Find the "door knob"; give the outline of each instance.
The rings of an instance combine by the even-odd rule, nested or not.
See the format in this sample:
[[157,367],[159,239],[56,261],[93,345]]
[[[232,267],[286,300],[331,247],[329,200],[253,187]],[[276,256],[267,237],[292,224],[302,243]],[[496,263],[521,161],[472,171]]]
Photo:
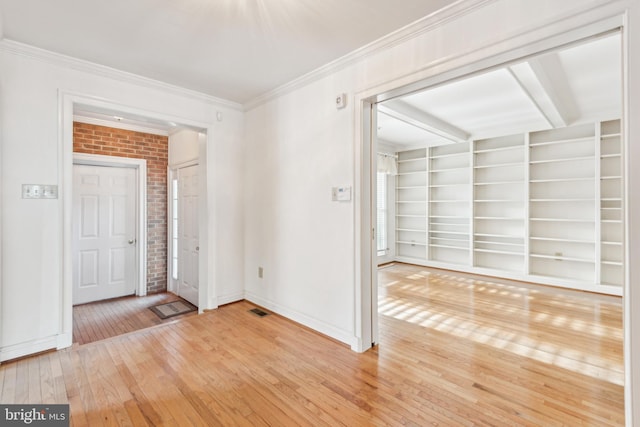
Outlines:
[[128,242],[130,245],[135,243],[136,241],[136,239],[131,239],[129,240],[128,241]]

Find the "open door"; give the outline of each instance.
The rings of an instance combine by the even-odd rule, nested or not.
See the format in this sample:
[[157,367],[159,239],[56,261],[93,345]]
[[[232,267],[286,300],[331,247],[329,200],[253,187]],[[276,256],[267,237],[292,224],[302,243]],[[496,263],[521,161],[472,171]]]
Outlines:
[[199,289],[199,259],[198,194],[198,164],[177,169],[177,221],[173,224],[177,224],[177,244],[177,268],[177,294],[194,305],[198,307]]

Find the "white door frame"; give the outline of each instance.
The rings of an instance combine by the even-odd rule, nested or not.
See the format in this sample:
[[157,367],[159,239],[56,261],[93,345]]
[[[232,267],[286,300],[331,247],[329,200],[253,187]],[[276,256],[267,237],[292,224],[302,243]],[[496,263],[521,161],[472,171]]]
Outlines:
[[[378,342],[377,324],[378,318],[376,295],[377,273],[375,240],[371,234],[375,216],[375,195],[371,192],[375,181],[372,122],[371,118],[376,109],[375,104],[404,94],[475,74],[552,49],[609,31],[622,28],[622,51],[627,52],[629,47],[626,12],[618,6],[611,5],[611,11],[604,6],[596,19],[587,12],[562,21],[554,21],[538,28],[539,35],[524,34],[515,36],[504,42],[509,49],[500,48],[500,44],[487,45],[485,49],[477,49],[464,55],[451,56],[433,66],[429,66],[408,75],[392,79],[354,94],[355,122],[355,174],[354,178],[355,202],[355,313],[353,350],[363,352]],[[632,353],[639,347],[631,337],[632,304],[637,304],[631,297],[631,276],[629,228],[625,234],[628,249],[625,254],[624,315],[625,412],[627,425],[632,425],[631,417],[639,410],[633,408],[633,399],[638,392],[632,388],[632,379],[639,376],[631,369],[638,366],[633,361]],[[628,62],[623,58],[623,82],[625,95],[623,99],[623,137],[625,153],[629,153],[629,138],[630,120],[628,91],[630,75]],[[629,196],[629,168],[625,168],[625,192]],[[625,207],[625,217],[629,218],[629,202]]]
[[73,165],[80,165],[129,168],[136,170],[136,237],[137,241],[135,262],[136,276],[136,295],[144,297],[147,293],[147,259],[146,255],[147,239],[147,222],[146,197],[147,175],[146,159],[118,157],[113,156],[79,153],[73,153]]
[[169,166],[167,176],[167,215],[168,219],[167,240],[167,287],[168,291],[177,294],[178,288],[178,280],[173,280],[173,246],[172,241],[173,231],[173,224],[172,220],[173,216],[173,207],[172,203],[173,197],[173,192],[172,181],[177,175],[177,170],[188,167],[199,165],[199,159],[192,160]]
[[180,117],[157,113],[97,97],[60,90],[58,95],[59,113],[58,154],[61,160],[58,174],[60,205],[59,215],[62,262],[60,270],[60,301],[59,332],[57,336],[57,349],[71,347],[73,338],[73,317],[72,294],[73,277],[72,252],[72,216],[73,150],[73,118],[75,106],[102,108],[107,110],[170,122],[201,130],[202,136],[199,140],[199,176],[203,178],[199,185],[201,189],[199,203],[200,254],[199,271],[200,290],[199,295],[199,311],[217,308],[216,275],[217,256],[214,243],[217,237],[215,225],[217,221],[215,191],[216,185],[215,174],[207,167],[214,164],[214,150],[208,148],[214,144],[214,124],[200,122]]

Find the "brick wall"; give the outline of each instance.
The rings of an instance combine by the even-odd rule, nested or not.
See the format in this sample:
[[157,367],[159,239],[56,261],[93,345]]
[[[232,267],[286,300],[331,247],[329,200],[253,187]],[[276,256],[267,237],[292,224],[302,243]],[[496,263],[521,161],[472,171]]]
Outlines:
[[147,289],[149,293],[164,291],[167,287],[167,184],[168,140],[167,136],[162,136],[106,127],[74,122],[74,135],[73,152],[146,159],[147,163]]

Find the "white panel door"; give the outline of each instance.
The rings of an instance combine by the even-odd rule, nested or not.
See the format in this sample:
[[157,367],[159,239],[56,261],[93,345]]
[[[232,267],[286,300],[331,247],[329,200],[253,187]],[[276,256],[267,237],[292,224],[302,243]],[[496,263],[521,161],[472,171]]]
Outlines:
[[178,231],[179,239],[178,243],[179,257],[178,280],[178,295],[198,307],[199,275],[199,241],[198,218],[198,165],[178,169]]
[[73,256],[73,305],[133,294],[136,288],[136,173],[134,169],[128,168],[81,165],[73,165],[73,230],[72,234]]

